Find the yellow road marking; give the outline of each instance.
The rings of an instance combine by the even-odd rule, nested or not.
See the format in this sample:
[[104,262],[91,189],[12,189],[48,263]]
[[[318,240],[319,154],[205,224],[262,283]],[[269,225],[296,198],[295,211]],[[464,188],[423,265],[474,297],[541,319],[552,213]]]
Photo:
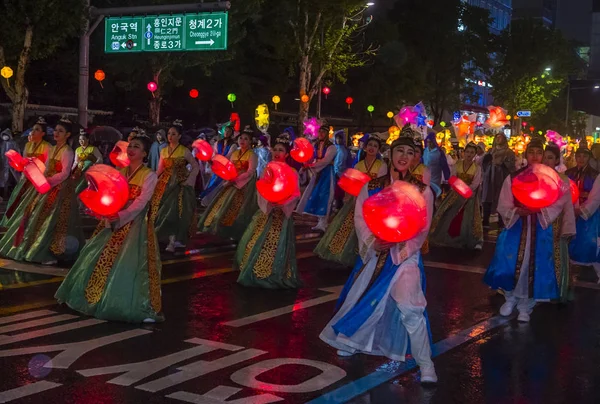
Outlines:
[[23,305],[0,308],[0,315],[7,315],[12,314],[23,311],[41,308],[58,304],[56,300],[48,300],[46,301],[36,302]]
[[2,285],[0,283],[0,290],[17,289],[27,287],[35,286],[60,282],[65,278],[62,277],[54,277],[56,278],[52,278],[44,280],[32,281],[24,283],[18,283],[14,284]]

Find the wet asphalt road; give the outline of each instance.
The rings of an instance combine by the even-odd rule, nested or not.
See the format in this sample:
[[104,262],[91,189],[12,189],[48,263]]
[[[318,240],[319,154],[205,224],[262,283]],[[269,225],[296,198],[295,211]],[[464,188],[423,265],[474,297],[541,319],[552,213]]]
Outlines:
[[482,284],[482,274],[493,253],[496,231],[491,231],[481,253],[434,248],[425,256],[428,308],[433,334],[435,363],[440,381],[434,388],[419,385],[417,369],[387,359],[362,355],[342,359],[317,337],[333,312],[336,296],[351,270],[320,260],[311,253],[317,241],[308,224],[297,222],[299,268],[306,287],[296,291],[275,291],[240,287],[236,282],[237,274],[231,271],[232,246],[228,242],[198,235],[187,249],[194,253],[163,256],[163,310],[167,320],[162,324],[136,325],[96,321],[55,304],[53,295],[67,269],[50,269],[0,260],[0,402],[31,403],[231,403],[246,404],[279,402],[300,403],[600,403],[600,381],[600,289],[590,268],[582,268],[575,303],[564,306],[549,303],[536,306],[530,325],[497,316],[503,298]]

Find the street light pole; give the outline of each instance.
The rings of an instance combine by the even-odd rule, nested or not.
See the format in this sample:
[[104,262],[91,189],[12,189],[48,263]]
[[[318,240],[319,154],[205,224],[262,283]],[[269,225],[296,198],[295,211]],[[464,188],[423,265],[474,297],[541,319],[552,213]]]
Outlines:
[[570,100],[570,92],[571,90],[570,81],[568,81],[567,91],[566,110],[565,125],[565,129],[567,132],[568,135],[568,122],[569,118]]

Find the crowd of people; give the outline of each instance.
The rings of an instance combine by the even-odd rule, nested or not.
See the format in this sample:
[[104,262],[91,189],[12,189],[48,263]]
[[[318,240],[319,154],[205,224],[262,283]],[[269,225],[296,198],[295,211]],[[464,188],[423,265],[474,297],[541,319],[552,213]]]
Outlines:
[[[314,141],[314,160],[300,164],[289,158],[296,135],[291,127],[271,140],[266,134],[257,135],[249,126],[239,133],[227,124],[210,140],[214,154],[226,157],[236,167],[237,177],[228,182],[211,172],[211,164],[196,159],[196,151],[180,143],[183,131],[180,120],[156,132],[152,139],[137,127],[128,136],[127,155],[131,164],[119,170],[129,183],[129,201],[121,211],[111,216],[98,216],[98,225],[91,238],[84,243],[78,196],[87,186],[84,173],[95,164],[109,163],[89,141],[89,136],[67,119],[60,120],[53,129],[55,146],[43,140],[48,127],[42,118],[34,126],[22,155],[43,161],[51,191],[41,195],[24,177],[17,178],[1,224],[8,229],[0,241],[0,255],[15,260],[54,266],[59,260],[75,262],[56,293],[57,300],[80,312],[103,319],[136,323],[164,321],[161,304],[161,247],[170,252],[185,247],[198,231],[238,242],[233,265],[239,272],[238,283],[245,286],[277,289],[302,287],[296,259],[294,213],[316,217],[315,230],[323,234],[314,252],[323,259],[353,268],[331,319],[319,337],[343,356],[365,353],[403,361],[410,352],[421,369],[421,382],[437,382],[432,356],[422,255],[439,246],[474,251],[481,250],[490,219],[496,214],[499,232],[494,256],[483,281],[506,296],[499,313],[508,317],[516,308],[519,321],[528,322],[536,302],[572,300],[575,264],[593,266],[600,277],[597,241],[600,222],[600,177],[596,168],[598,160],[583,140],[569,162],[559,147],[543,138],[531,138],[521,156],[514,155],[503,132],[496,135],[491,148],[471,142],[456,150],[443,150],[432,132],[422,141],[420,133],[405,125],[398,138],[388,144],[387,134],[375,133],[363,136],[357,151],[346,147],[346,132],[331,133],[330,127],[321,127]],[[399,182],[412,185],[425,200],[426,224],[414,237],[398,244],[378,239],[366,223],[362,208],[365,200]],[[541,163],[561,173],[561,196],[550,206],[537,210],[524,206],[514,197],[511,184],[522,171]],[[270,160],[293,167],[295,190],[287,200],[274,204],[258,193],[256,184]],[[347,194],[336,184],[347,168],[353,167],[370,178],[357,196]],[[466,198],[447,184],[454,175],[470,187],[473,197]],[[571,200],[571,180],[579,190],[579,200]],[[74,151],[69,143],[77,135],[80,146]]]

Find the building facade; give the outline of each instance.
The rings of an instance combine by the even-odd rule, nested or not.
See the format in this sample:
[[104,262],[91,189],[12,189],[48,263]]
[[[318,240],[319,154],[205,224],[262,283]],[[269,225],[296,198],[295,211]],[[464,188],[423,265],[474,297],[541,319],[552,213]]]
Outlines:
[[557,6],[558,0],[512,0],[512,7],[513,11],[512,15],[512,19],[525,19],[527,18],[538,19],[544,23],[547,27],[554,27],[556,19]]

